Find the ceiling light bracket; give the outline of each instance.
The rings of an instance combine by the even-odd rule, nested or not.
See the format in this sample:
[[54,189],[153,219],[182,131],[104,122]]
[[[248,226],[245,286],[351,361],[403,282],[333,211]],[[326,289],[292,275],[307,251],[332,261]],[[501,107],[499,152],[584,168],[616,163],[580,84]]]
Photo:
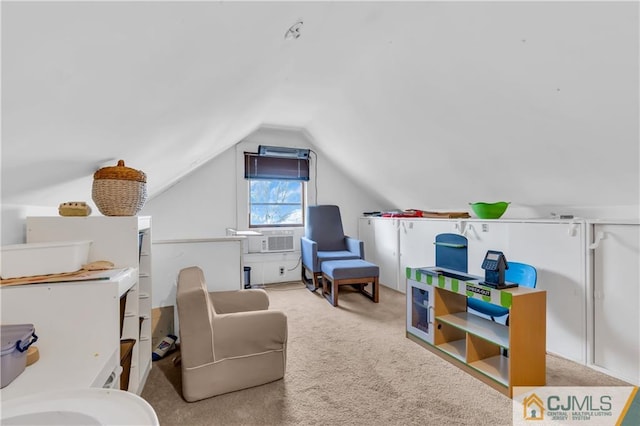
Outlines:
[[291,26],[285,33],[284,38],[286,40],[294,40],[299,38],[301,34],[301,29],[303,25],[303,22],[300,18],[296,23]]

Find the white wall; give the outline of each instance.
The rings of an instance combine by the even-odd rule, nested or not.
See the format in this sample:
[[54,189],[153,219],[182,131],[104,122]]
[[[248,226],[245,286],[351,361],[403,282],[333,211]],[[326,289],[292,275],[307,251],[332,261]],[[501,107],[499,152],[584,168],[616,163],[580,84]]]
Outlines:
[[[310,156],[310,180],[307,185],[306,195],[308,204],[335,204],[340,206],[345,233],[353,236],[357,235],[357,218],[365,211],[387,209],[392,207],[389,203],[376,196],[373,188],[364,187],[354,181],[325,156],[324,152],[318,150],[312,135],[303,130],[263,126],[236,145],[236,162],[240,175],[243,171],[243,152],[256,152],[259,145],[284,146],[308,148],[314,151]],[[242,229],[247,229],[247,205],[246,201],[247,187],[247,181],[240,177],[237,181],[237,203],[238,219],[237,226]]]
[[[233,147],[204,165],[161,194],[147,202],[141,214],[153,216],[153,240],[192,238],[211,238],[225,236],[227,228],[247,230],[247,184],[244,178],[243,155],[245,151],[255,152],[260,144],[309,148],[317,152],[310,135],[296,129],[262,127]],[[357,237],[357,218],[365,211],[377,210],[389,208],[388,204],[372,195],[370,190],[354,183],[319,152],[317,158],[317,177],[315,171],[316,157],[312,155],[311,168],[311,178],[307,186],[308,203],[315,204],[317,186],[317,203],[340,205],[345,234]],[[290,253],[268,254],[246,254],[244,264],[252,268],[252,284],[290,281],[300,278],[299,251]],[[297,238],[303,234],[303,228],[294,228]],[[279,266],[284,266],[286,271],[284,275],[279,274]]]
[[[362,47],[353,51],[354,60],[339,65],[342,90],[324,90],[325,108],[318,108],[307,127],[329,158],[357,179],[370,185],[401,208],[468,210],[468,202],[512,201],[506,217],[547,218],[551,212],[587,217],[638,217],[640,193],[638,30],[638,2],[380,2],[380,13],[369,18],[385,22],[383,31],[350,30],[348,40],[362,39]],[[309,61],[316,52],[308,49]]]
[[2,204],[0,216],[0,237],[2,245],[19,244],[26,242],[26,216],[55,216],[59,213],[56,207],[21,205],[12,205]]
[[[239,143],[185,177],[163,193],[148,201],[140,214],[153,216],[153,237],[158,240],[182,238],[204,238],[226,236],[226,228],[247,229],[246,220],[246,182],[243,177],[242,156],[244,151],[255,151],[260,144],[306,147],[316,150],[308,136],[297,130],[262,128]],[[314,193],[317,179],[318,197],[317,202],[321,204],[338,204],[341,209],[345,232],[351,235],[357,235],[357,218],[365,211],[390,207],[384,201],[374,197],[369,189],[355,184],[320,153],[318,157],[318,168],[317,178],[313,170],[308,185],[312,203],[316,203]]]
[[183,178],[170,188],[147,202],[140,214],[153,216],[153,240],[187,239],[192,238],[208,238],[225,236],[225,228],[235,226],[235,184],[236,169],[235,164],[235,149],[229,149]]
[[[328,161],[346,176],[383,200],[370,208],[466,209],[474,201],[512,201],[505,217],[548,217],[552,211],[586,217],[639,217],[640,186],[639,109],[639,2],[487,2],[2,2],[2,204],[58,206],[59,202],[91,199],[91,175],[96,169],[121,158],[147,174],[152,197],[174,182],[199,167],[245,138],[262,122],[305,128],[313,137],[321,162]],[[305,18],[302,36],[296,41],[283,40],[283,32],[300,17]],[[216,232],[234,220],[222,212],[223,217],[206,218],[207,231]],[[227,186],[193,190],[201,193],[234,191]],[[335,196],[327,185],[319,201],[328,202]],[[21,223],[6,231],[12,241]],[[192,233],[180,224],[175,233]]]
[[[355,230],[354,218],[362,211],[390,208],[437,210],[468,209],[468,201],[512,201],[505,218],[545,218],[553,212],[591,218],[638,218],[640,196],[638,2],[424,2],[4,2],[2,8],[2,244],[22,242],[27,205],[56,209],[60,202],[91,199],[91,175],[96,169],[119,158],[147,173],[152,195],[181,176],[179,183],[149,202],[143,213],[157,216],[159,237],[221,236],[226,227],[238,225],[233,146],[262,122],[304,127],[313,138],[299,138],[316,146],[320,158],[319,201],[343,206],[347,233]],[[282,38],[285,29],[299,17],[305,17],[304,34],[292,44]],[[279,136],[274,133],[263,138],[275,143]]]

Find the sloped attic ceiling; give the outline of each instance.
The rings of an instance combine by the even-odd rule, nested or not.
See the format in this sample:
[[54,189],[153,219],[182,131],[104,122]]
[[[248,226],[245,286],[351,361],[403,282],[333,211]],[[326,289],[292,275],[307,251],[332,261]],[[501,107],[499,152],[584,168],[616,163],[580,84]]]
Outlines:
[[[306,128],[323,156],[400,208],[461,208],[471,201],[507,200],[519,205],[639,205],[638,92],[638,4],[634,2],[467,2],[2,2],[2,203],[56,206],[61,201],[90,198],[91,175],[97,168],[121,158],[148,174],[151,197],[264,124]],[[300,18],[305,22],[298,40],[284,40],[285,31]]]

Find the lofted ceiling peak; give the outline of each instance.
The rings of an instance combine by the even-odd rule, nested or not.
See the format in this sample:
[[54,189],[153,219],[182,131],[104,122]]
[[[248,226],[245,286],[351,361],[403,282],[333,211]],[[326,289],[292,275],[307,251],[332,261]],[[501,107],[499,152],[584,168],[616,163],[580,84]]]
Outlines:
[[[53,206],[62,201],[87,197],[93,171],[112,158],[147,172],[151,197],[167,188],[178,179],[229,148],[266,123],[306,130],[323,153],[354,180],[368,185],[399,208],[455,208],[472,201],[504,199],[518,204],[638,205],[638,3],[632,2],[2,2],[2,202]],[[290,28],[297,37],[285,37]]]

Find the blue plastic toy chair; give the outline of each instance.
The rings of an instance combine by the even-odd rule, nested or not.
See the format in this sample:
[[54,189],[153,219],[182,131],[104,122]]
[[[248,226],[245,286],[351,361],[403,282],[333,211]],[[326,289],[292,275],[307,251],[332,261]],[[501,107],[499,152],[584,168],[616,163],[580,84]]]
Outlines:
[[[508,262],[508,269],[505,270],[505,281],[510,282],[517,283],[521,286],[526,287],[535,288],[537,280],[537,270],[532,266],[527,264],[515,262]],[[508,315],[509,310],[500,306],[469,297],[467,301],[468,310],[472,312],[474,311],[489,316],[494,322],[496,318]],[[508,317],[505,323],[508,324]]]

